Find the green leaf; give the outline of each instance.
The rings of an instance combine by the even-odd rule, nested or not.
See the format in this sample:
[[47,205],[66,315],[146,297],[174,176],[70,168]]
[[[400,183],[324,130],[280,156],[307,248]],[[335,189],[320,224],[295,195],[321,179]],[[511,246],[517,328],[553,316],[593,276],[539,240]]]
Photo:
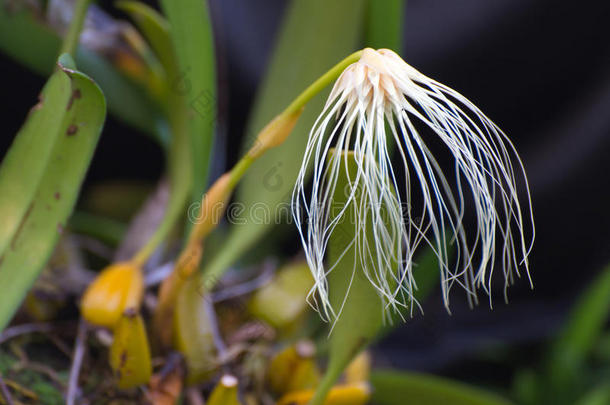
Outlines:
[[170,77],[171,91],[178,93],[185,100],[182,106],[186,111],[188,120],[187,125],[190,138],[190,152],[192,156],[193,176],[192,201],[199,201],[207,185],[210,156],[212,151],[214,128],[217,110],[215,76],[215,61],[211,23],[208,14],[207,2],[200,0],[162,0],[161,4],[170,24],[170,33],[180,72],[178,77]]
[[[35,188],[35,192],[29,191],[31,198],[25,205],[25,211],[19,220],[19,224],[4,252],[0,255],[0,285],[8,286],[0,299],[0,331],[4,328],[16,310],[28,289],[32,284],[50,256],[58,238],[64,228],[78,196],[79,189],[94,152],[105,119],[106,109],[104,96],[98,86],[87,76],[77,71],[60,65],[59,74],[67,76],[70,86],[68,92],[70,96],[61,103],[47,106],[56,114],[62,118],[61,125],[54,129],[55,133],[48,132],[50,128],[38,127],[38,131],[34,136],[41,141],[46,137],[52,137],[56,139],[51,148],[44,171],[37,184],[26,184],[21,179],[21,174],[14,174],[8,179],[24,186]],[[31,151],[21,150],[20,160],[14,157],[20,165],[23,173],[28,172],[28,167],[39,158],[35,155],[30,155]],[[22,142],[17,138],[15,145]],[[3,217],[6,213],[0,212]]]
[[576,405],[606,405],[610,404],[610,383],[596,388],[588,393],[578,401],[577,400]]
[[[184,212],[185,206],[195,181],[204,182],[205,173],[201,173],[198,162],[206,160],[209,153],[205,142],[200,142],[203,136],[212,139],[211,127],[209,132],[201,131],[201,117],[197,117],[196,111],[191,111],[187,104],[192,91],[191,87],[175,87],[179,76],[179,65],[181,61],[176,61],[177,50],[173,47],[179,48],[178,40],[170,35],[169,23],[153,9],[141,3],[130,1],[122,1],[118,6],[129,13],[143,32],[153,48],[165,71],[166,79],[163,97],[163,102],[169,122],[170,128],[159,127],[159,133],[171,133],[171,142],[168,155],[168,165],[171,188],[171,193],[162,222],[138,255],[147,258],[158,245],[163,241]],[[191,66],[191,59],[196,65],[207,61],[209,55],[193,54],[191,47],[186,47],[186,51],[182,51],[186,66]],[[188,41],[196,41],[195,36]],[[183,18],[180,14],[175,18]],[[172,34],[176,35],[176,29]]]
[[136,1],[127,0],[115,2],[115,6],[129,14],[149,42],[164,68],[169,78],[176,78],[178,74],[175,51],[172,44],[169,29],[169,24],[165,18],[155,10],[143,3]]
[[512,387],[512,395],[517,400],[520,405],[535,405],[540,403],[539,397],[544,384],[540,380],[540,376],[530,369],[523,369],[516,372],[513,378]]
[[369,0],[365,24],[365,45],[375,49],[384,48],[388,48],[400,53],[402,49],[402,39],[403,31],[404,11],[406,0]]
[[[147,97],[143,89],[139,87],[124,76],[106,60],[99,55],[83,47],[79,47],[76,56],[79,69],[93,78],[103,90],[108,102],[109,111],[130,125],[156,138],[163,145],[168,145],[169,139],[158,138],[156,129],[158,121],[162,119],[159,108]],[[38,74],[46,76],[52,73],[61,44],[59,36],[35,17],[26,8],[15,10],[2,4],[0,8],[0,51]]]
[[[288,8],[266,76],[256,97],[245,138],[243,151],[251,146],[257,133],[311,83],[339,61],[357,49],[361,35],[365,4],[365,0],[294,0]],[[299,170],[309,131],[325,102],[329,90],[323,92],[310,101],[290,136],[282,145],[269,151],[251,167],[241,182],[235,199],[247,207],[258,206],[269,209],[270,221],[253,221],[249,210],[245,210],[236,220],[244,223],[233,227],[224,245],[205,268],[207,273],[218,274],[269,233],[276,223],[282,219],[282,215],[291,215],[287,205]]]
[[0,255],[4,252],[8,244],[13,237],[29,207],[31,201],[43,176],[52,151],[53,146],[60,135],[60,131],[64,120],[66,106],[72,96],[72,88],[69,76],[63,70],[58,70],[50,78],[44,87],[39,97],[39,103],[32,108],[24,125],[20,130],[3,160],[0,169],[0,213],[3,225],[0,229]]
[[[348,192],[354,187],[353,181],[359,169],[351,153],[335,155],[334,151],[329,160],[340,159],[339,170],[330,206],[345,209],[344,216],[339,219],[333,217],[334,212],[330,209],[329,223],[338,221],[329,238],[327,264],[332,270],[327,273],[328,297],[335,315],[327,315],[330,319],[331,327],[329,347],[329,363],[325,374],[311,403],[321,405],[328,392],[350,361],[377,336],[382,329],[385,310],[383,302],[378,293],[362,269],[361,260],[357,255],[356,226],[354,219],[364,215],[359,211],[362,189],[357,190],[350,201]],[[371,240],[368,246],[373,246],[370,250],[370,262],[376,262],[375,243]],[[375,236],[370,232],[367,237],[371,239]],[[328,163],[329,167],[335,163]]]
[[608,265],[581,296],[571,311],[567,321],[552,348],[547,363],[547,367],[552,391],[559,395],[569,388],[579,374],[580,370],[601,334],[610,314],[610,267]]
[[[416,257],[413,273],[417,286],[417,291],[414,292],[416,298],[421,304],[426,298],[439,284],[440,275],[438,257],[434,250],[428,246]],[[453,249],[451,244],[448,243],[448,250]]]
[[371,373],[371,380],[374,390],[372,398],[374,405],[402,405],[406,403],[413,405],[444,404],[457,405],[509,405],[510,402],[492,393],[463,384],[446,379],[424,374],[398,371],[382,370]]

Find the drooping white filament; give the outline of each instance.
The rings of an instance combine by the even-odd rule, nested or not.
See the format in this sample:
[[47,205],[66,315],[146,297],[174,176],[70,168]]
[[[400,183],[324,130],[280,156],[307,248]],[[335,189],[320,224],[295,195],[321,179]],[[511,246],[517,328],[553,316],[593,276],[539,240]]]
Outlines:
[[[470,301],[476,301],[476,289],[481,288],[490,296],[493,270],[499,261],[507,286],[522,265],[529,277],[528,256],[534,240],[534,228],[528,184],[522,163],[512,144],[505,134],[472,103],[454,90],[425,76],[407,64],[394,51],[365,49],[361,59],[347,68],[337,81],[322,112],[311,130],[302,165],[293,194],[293,214],[315,282],[308,299],[326,320],[338,317],[337,308],[332,308],[328,298],[327,275],[337,263],[323,263],[329,240],[338,223],[348,214],[348,210],[330,206],[342,164],[347,166],[347,159],[327,159],[331,150],[351,151],[357,167],[356,173],[351,175],[348,204],[355,204],[357,214],[354,223],[357,235],[348,248],[355,248],[360,269],[376,289],[388,309],[413,308],[416,285],[413,277],[414,255],[419,245],[430,245],[438,259],[444,303],[449,309],[449,290],[456,283],[465,289]],[[428,127],[454,160],[454,178],[451,183],[427,145],[433,139],[428,135],[426,139],[416,129],[422,125]],[[476,220],[476,229],[464,229],[465,198],[469,198]],[[516,175],[522,176],[525,191],[523,211],[517,192]],[[305,191],[308,169],[313,166],[313,187],[309,197]],[[402,166],[393,168],[390,154],[393,143]],[[450,243],[455,244],[455,260],[450,260]],[[410,205],[417,200],[421,210]]]

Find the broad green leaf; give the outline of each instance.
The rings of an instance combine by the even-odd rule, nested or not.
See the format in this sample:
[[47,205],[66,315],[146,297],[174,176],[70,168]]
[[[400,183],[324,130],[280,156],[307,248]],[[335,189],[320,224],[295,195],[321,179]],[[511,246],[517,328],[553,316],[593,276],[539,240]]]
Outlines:
[[610,267],[608,265],[581,296],[571,311],[563,330],[559,335],[551,350],[547,365],[551,385],[550,390],[560,395],[569,387],[580,373],[580,369],[592,350],[594,345],[601,334],[610,314]]
[[[79,47],[75,57],[80,70],[84,72],[94,79],[103,90],[108,102],[109,111],[127,123],[157,138],[162,145],[167,145],[170,139],[160,139],[157,135],[156,126],[161,117],[160,111],[146,95],[144,91],[124,76],[114,67],[102,57],[87,49]],[[61,44],[59,36],[24,8],[20,7],[16,10],[2,5],[0,9],[0,51],[37,73],[46,76],[52,73]]]
[[372,372],[371,381],[374,390],[372,400],[375,405],[402,405],[406,403],[413,405],[444,404],[451,405],[509,405],[510,402],[492,393],[460,383],[446,379],[424,374],[399,371],[381,370]]
[[[57,140],[52,147],[46,168],[19,224],[6,249],[0,256],[0,285],[7,286],[0,298],[0,330],[5,327],[51,254],[57,240],[64,228],[78,196],[81,184],[92,157],[104,122],[106,111],[105,99],[99,87],[87,76],[60,63],[60,71],[69,78],[71,96],[65,103],[53,105],[55,112],[64,118],[57,130],[58,134],[52,134],[44,127],[40,136],[55,136]],[[21,162],[25,171],[31,160],[37,159],[26,155]],[[20,176],[16,175],[11,179],[16,182],[21,182]]]
[[375,49],[384,48],[388,48],[393,50],[399,54],[402,50],[402,39],[403,31],[404,11],[406,0],[369,0],[366,16],[365,27],[365,45]]
[[[352,154],[341,155],[332,154],[329,159],[340,159],[335,191],[328,206],[340,207],[346,211],[344,215],[337,223],[329,238],[327,263],[332,269],[327,275],[328,298],[334,314],[323,313],[330,318],[331,329],[329,347],[329,365],[312,401],[314,405],[322,404],[327,393],[352,359],[375,338],[382,329],[385,310],[383,301],[363,270],[357,252],[356,233],[357,229],[353,219],[364,216],[358,211],[363,189],[356,190],[351,201],[348,194],[353,187],[353,180],[359,170]],[[371,262],[376,262],[375,242],[370,241]],[[331,210],[329,222],[336,221]],[[367,237],[373,238],[372,232]]]
[[170,34],[180,70],[178,77],[170,77],[171,91],[179,94],[183,99],[185,103],[181,106],[187,115],[187,126],[190,139],[190,149],[193,171],[193,182],[192,193],[194,202],[200,200],[207,184],[210,155],[212,150],[214,129],[217,110],[215,76],[215,61],[211,23],[208,14],[207,2],[202,0],[162,0],[161,4],[170,24]]
[[[288,9],[265,78],[257,95],[247,129],[243,150],[251,146],[258,132],[310,84],[343,58],[357,49],[362,32],[365,4],[364,0],[293,0]],[[247,207],[258,206],[268,210],[270,221],[257,221],[252,218],[250,210],[246,210],[235,220],[244,223],[232,228],[222,249],[218,251],[206,268],[210,274],[217,274],[229,266],[269,232],[284,215],[290,215],[287,203],[290,197],[301,162],[309,131],[325,102],[329,89],[316,97],[309,102],[293,131],[283,145],[269,151],[251,167],[242,180],[235,199]]]
[[415,281],[417,285],[417,290],[415,293],[415,297],[422,303],[427,297],[439,284],[440,275],[438,257],[434,250],[428,246],[424,246],[423,251],[416,258],[413,272]]
[[38,103],[31,110],[25,123],[18,133],[11,147],[2,161],[0,169],[0,215],[2,219],[2,226],[0,230],[0,256],[4,251],[16,232],[29,208],[32,199],[45,170],[54,145],[59,136],[65,114],[65,109],[73,95],[69,76],[60,68],[50,78],[40,94]]

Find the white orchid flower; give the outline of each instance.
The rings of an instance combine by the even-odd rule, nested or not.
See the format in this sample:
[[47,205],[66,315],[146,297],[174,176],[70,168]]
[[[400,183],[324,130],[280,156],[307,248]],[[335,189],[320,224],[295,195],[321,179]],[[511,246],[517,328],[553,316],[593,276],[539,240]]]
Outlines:
[[[353,220],[357,235],[348,248],[354,247],[362,272],[376,289],[388,310],[401,311],[415,306],[414,258],[419,245],[430,245],[438,259],[444,303],[449,310],[449,292],[456,283],[464,288],[471,302],[477,302],[476,290],[480,287],[490,296],[493,269],[498,267],[502,269],[506,287],[522,267],[529,278],[528,258],[534,239],[534,227],[529,189],[523,165],[513,145],[503,132],[472,103],[459,93],[417,71],[391,50],[366,48],[359,61],[347,67],[336,82],[323,110],[311,130],[302,165],[293,193],[293,213],[315,283],[308,299],[326,320],[335,318],[341,313],[329,303],[327,275],[336,265],[324,261],[329,240],[338,223],[347,219],[348,210],[331,206],[341,165],[347,166],[347,154],[334,152],[350,152],[358,169],[350,178],[349,203],[355,204],[357,215]],[[452,156],[455,171],[449,176],[444,173],[438,158]],[[465,229],[464,218],[468,207],[472,207],[477,227]],[[313,165],[313,185],[310,193],[306,192],[309,170]],[[523,181],[523,195],[518,195],[517,180]],[[391,148],[399,165],[393,166]],[[454,244],[455,255],[450,254],[450,243]]]

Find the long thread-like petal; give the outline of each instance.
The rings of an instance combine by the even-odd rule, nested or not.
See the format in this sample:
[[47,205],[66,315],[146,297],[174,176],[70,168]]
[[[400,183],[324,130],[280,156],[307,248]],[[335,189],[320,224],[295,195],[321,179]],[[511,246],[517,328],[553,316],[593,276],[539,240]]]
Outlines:
[[[481,287],[491,298],[492,269],[501,267],[507,287],[521,266],[529,277],[528,256],[534,240],[534,227],[528,183],[522,163],[513,145],[503,132],[472,103],[456,91],[421,74],[392,51],[366,49],[361,59],[347,68],[336,82],[327,102],[311,131],[293,194],[293,214],[315,282],[308,299],[325,319],[337,318],[339,309],[329,306],[327,276],[336,263],[324,263],[329,240],[339,222],[352,219],[357,234],[350,247],[355,246],[362,272],[376,289],[388,309],[401,313],[403,308],[415,308],[414,256],[419,246],[428,245],[433,249],[438,259],[444,303],[449,310],[449,292],[456,283],[466,290],[470,302],[477,302],[476,290]],[[347,167],[346,158],[332,158],[328,156],[348,156],[344,153],[330,154],[333,150],[351,153],[358,167],[350,182],[348,204],[356,207],[356,217],[349,219],[347,207],[333,207],[332,200],[341,166]],[[450,177],[443,169],[440,160],[448,156],[453,160],[454,170]],[[465,229],[465,216],[473,214],[476,226]],[[305,191],[311,166],[313,170],[311,194]],[[519,197],[517,180],[522,182],[525,194]],[[450,259],[450,244],[454,244],[455,258]]]

